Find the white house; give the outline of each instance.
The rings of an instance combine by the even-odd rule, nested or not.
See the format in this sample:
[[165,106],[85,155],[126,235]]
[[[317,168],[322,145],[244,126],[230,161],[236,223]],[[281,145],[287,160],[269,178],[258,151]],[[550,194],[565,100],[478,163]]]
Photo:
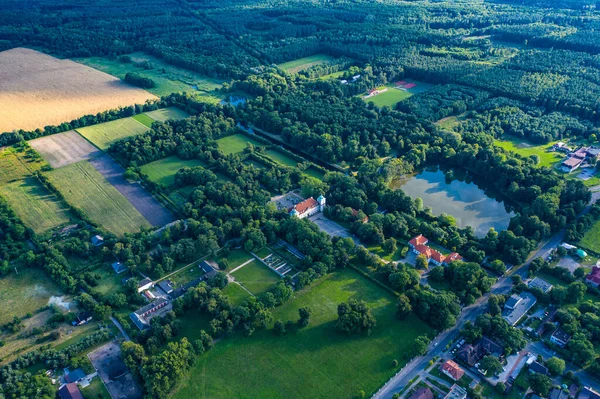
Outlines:
[[313,215],[318,212],[322,212],[326,205],[326,198],[321,195],[316,200],[311,197],[293,206],[290,210],[290,216],[301,218],[305,218]]

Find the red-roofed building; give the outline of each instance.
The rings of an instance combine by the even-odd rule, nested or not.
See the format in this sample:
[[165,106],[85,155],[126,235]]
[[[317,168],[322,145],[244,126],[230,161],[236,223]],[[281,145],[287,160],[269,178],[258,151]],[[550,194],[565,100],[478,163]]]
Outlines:
[[596,287],[600,287],[600,267],[594,266],[589,274],[585,276],[585,282],[589,285]]
[[454,261],[463,259],[461,255],[455,252],[451,253],[450,255],[446,256],[442,254],[438,251],[431,248],[426,245],[429,241],[427,238],[422,235],[418,235],[409,241],[409,244],[415,254],[420,255],[424,255],[429,262],[433,263],[438,266],[447,265]]
[[58,395],[60,399],[84,399],[84,398],[78,387],[76,383],[69,383],[60,388],[58,392]]
[[311,216],[318,212],[322,212],[326,204],[326,200],[324,196],[319,196],[317,200],[311,197],[293,206],[290,210],[290,216],[294,216],[299,218],[303,218]]
[[458,364],[451,360],[447,360],[441,367],[441,371],[445,374],[447,375],[455,381],[457,381],[461,379],[465,372],[464,371]]
[[[352,209],[352,215],[356,218],[360,217],[359,216],[359,211],[354,209]],[[369,217],[365,215],[363,219],[361,220],[363,223],[367,223],[369,221]]]
[[459,254],[455,252],[452,253],[446,257],[444,263],[448,264],[454,261],[459,261],[463,259],[463,257]]
[[427,259],[428,261],[431,259],[432,249],[425,245],[418,245],[413,248],[413,252],[416,254],[420,255],[424,255]]
[[431,252],[431,262],[437,265],[437,266],[441,266],[445,261],[446,257],[439,252],[435,250],[432,249]]
[[409,245],[413,248],[414,248],[419,245],[425,245],[427,244],[429,240],[425,237],[422,235],[418,235],[409,241]]

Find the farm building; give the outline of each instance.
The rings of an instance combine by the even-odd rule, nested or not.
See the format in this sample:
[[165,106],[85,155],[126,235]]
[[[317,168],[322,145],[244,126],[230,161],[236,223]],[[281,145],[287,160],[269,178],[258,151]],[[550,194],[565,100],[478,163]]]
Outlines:
[[455,381],[457,381],[461,379],[465,372],[464,371],[458,364],[451,360],[447,360],[441,367],[441,371],[449,377]]
[[76,318],[72,323],[73,326],[78,326],[89,323],[93,318],[93,316],[92,312],[87,311],[79,314]]
[[166,313],[172,309],[172,304],[168,300],[164,298],[160,298],[160,299],[141,308],[130,314],[130,318],[137,327],[141,330],[146,329],[150,327],[150,320],[155,317],[163,317]]
[[550,338],[550,341],[558,346],[562,348],[568,343],[571,337],[571,336],[562,329],[558,328],[552,335]]
[[84,398],[76,383],[70,383],[63,385],[58,391],[58,397],[61,399],[84,399]]
[[147,277],[146,277],[138,283],[137,289],[138,293],[142,293],[142,292],[151,288],[153,283],[151,279]]
[[290,216],[301,218],[305,218],[313,215],[318,212],[322,212],[325,207],[326,203],[326,198],[321,195],[316,200],[311,197],[295,205],[289,209]]

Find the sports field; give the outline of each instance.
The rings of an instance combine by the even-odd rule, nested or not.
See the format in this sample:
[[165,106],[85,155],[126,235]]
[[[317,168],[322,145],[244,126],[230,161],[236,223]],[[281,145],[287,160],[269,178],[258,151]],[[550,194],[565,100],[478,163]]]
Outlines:
[[407,91],[391,87],[388,87],[387,90],[380,93],[374,96],[370,97],[364,99],[366,103],[372,102],[378,107],[388,106],[393,108],[397,103],[403,100],[412,96],[412,94]]
[[588,249],[596,253],[596,254],[600,254],[600,221],[597,221],[592,227],[577,244],[583,248]]
[[60,226],[66,224],[71,220],[69,210],[65,208],[55,195],[49,192],[33,177],[26,177],[28,178],[4,185],[0,186],[0,193],[7,201],[13,210],[26,226],[32,228],[37,234],[41,234],[47,231]]
[[261,146],[261,143],[246,135],[239,133],[230,136],[224,137],[218,140],[217,141],[219,147],[226,155],[243,152],[249,142],[255,146]]
[[[294,294],[294,298],[284,305],[273,310],[274,320],[297,320],[299,307],[310,306],[312,310],[309,325],[302,329],[295,329],[284,336],[275,336],[271,330],[258,330],[250,337],[237,336],[220,341],[212,350],[201,356],[174,398],[269,398],[292,397],[319,398],[353,398],[363,389],[368,397],[398,370],[391,366],[392,360],[397,359],[401,367],[412,356],[414,339],[420,335],[430,333],[431,329],[413,315],[402,322],[395,317],[395,297],[350,269],[343,269],[327,277],[314,286]],[[366,300],[377,320],[377,325],[370,336],[350,336],[338,333],[335,328],[338,304],[351,298]]]
[[537,155],[540,161],[538,166],[543,167],[551,167],[562,160],[565,156],[561,153],[557,152],[549,152],[548,149],[552,147],[557,141],[541,145],[531,144],[524,140],[522,140],[508,136],[504,136],[501,140],[495,140],[495,145],[505,149],[506,150],[514,152],[524,157],[528,157],[532,155]]
[[10,147],[0,148],[0,184],[2,184],[17,180],[29,175],[33,172],[40,169],[44,166],[48,166],[46,162],[36,154],[32,154],[33,150],[15,145]]
[[99,150],[74,130],[62,133],[54,134],[29,141],[29,143],[52,167],[57,168],[92,158],[101,154]]
[[177,120],[186,118],[190,116],[189,114],[182,110],[176,107],[167,107],[169,108],[158,109],[158,110],[146,112],[145,115],[146,115],[154,120],[163,122],[167,120],[172,119]]
[[264,293],[280,280],[280,277],[274,272],[257,260],[255,260],[232,273],[236,281],[245,287],[256,296]]
[[185,167],[205,166],[205,163],[198,159],[182,160],[176,156],[172,156],[155,161],[142,166],[141,169],[142,173],[146,175],[152,181],[158,184],[161,184],[165,186],[171,186],[174,182],[176,173],[181,169]]
[[149,130],[147,126],[132,118],[124,118],[112,121],[76,129],[84,137],[99,148],[105,150],[113,143],[119,140],[132,136],[142,134]]
[[313,66],[318,65],[323,63],[335,61],[335,58],[331,56],[323,54],[318,54],[294,60],[284,63],[277,65],[282,69],[290,73],[296,73],[309,68]]
[[49,172],[48,176],[52,184],[57,187],[69,203],[80,210],[92,220],[116,235],[121,236],[126,232],[133,233],[139,231],[140,226],[150,227],[150,224],[116,188],[109,183],[89,162],[83,161]]

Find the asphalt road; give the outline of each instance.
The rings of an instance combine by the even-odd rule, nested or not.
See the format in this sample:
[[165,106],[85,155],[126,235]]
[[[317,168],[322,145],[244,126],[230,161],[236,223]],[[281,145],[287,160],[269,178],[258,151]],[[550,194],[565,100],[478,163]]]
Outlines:
[[[419,375],[424,374],[428,364],[434,357],[442,355],[446,346],[456,338],[463,324],[467,321],[474,322],[477,316],[485,312],[488,298],[492,294],[506,294],[510,292],[512,286],[511,275],[520,275],[523,279],[527,277],[529,265],[532,259],[539,257],[545,258],[563,241],[565,230],[560,230],[549,239],[539,245],[536,251],[531,254],[526,262],[518,268],[510,272],[508,276],[500,278],[492,288],[491,292],[484,295],[473,305],[463,308],[455,326],[439,334],[432,342],[426,355],[415,358],[403,367],[401,371],[384,385],[377,393],[372,396],[373,399],[391,399],[393,394],[401,390],[414,378]],[[592,188],[592,197],[590,204],[595,203],[600,197],[599,187]],[[583,384],[587,381],[599,383],[580,370],[578,374]],[[579,215],[583,215],[589,211],[589,204]],[[545,356],[548,350],[537,352]],[[530,347],[538,351],[538,346]],[[540,342],[540,347],[545,348]]]

